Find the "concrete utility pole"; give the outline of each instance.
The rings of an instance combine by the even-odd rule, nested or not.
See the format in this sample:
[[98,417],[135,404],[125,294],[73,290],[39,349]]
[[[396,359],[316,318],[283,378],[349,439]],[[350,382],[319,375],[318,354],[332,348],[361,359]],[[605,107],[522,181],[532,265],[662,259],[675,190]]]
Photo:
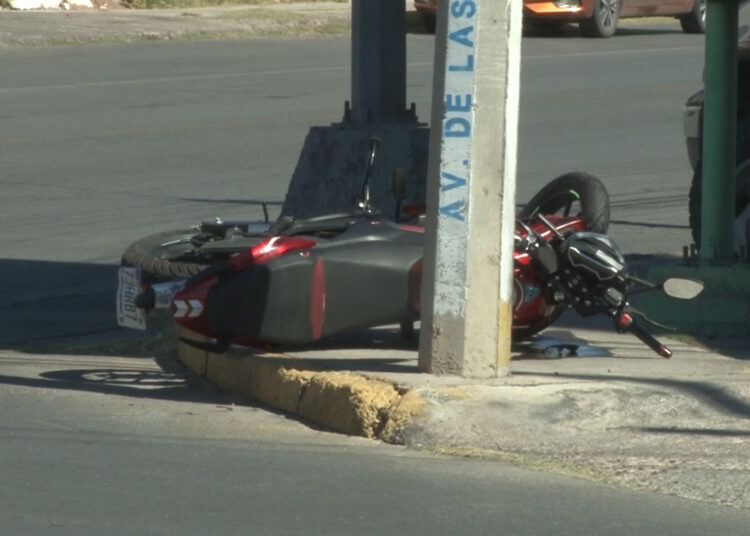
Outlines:
[[427,192],[427,230],[422,292],[422,315],[419,361],[419,370],[440,374],[457,374],[467,377],[484,378],[509,374],[514,229],[515,225],[515,191],[520,74],[522,0],[457,0],[439,2]]

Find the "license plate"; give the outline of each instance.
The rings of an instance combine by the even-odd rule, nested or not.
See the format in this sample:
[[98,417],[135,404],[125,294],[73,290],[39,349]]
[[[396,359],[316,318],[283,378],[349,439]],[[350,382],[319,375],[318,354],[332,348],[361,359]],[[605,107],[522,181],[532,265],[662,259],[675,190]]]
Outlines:
[[140,268],[124,267],[119,268],[119,281],[117,295],[117,321],[120,326],[127,328],[142,330],[146,330],[146,312],[142,309],[136,307],[135,299],[142,291]]

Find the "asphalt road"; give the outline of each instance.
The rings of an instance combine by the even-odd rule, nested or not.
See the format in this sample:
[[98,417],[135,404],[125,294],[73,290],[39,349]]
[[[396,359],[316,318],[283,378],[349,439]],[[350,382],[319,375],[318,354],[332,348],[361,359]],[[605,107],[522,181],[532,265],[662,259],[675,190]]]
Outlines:
[[610,534],[674,536],[745,534],[750,516],[748,511],[624,489],[514,468],[500,462],[442,457],[367,440],[320,432],[258,408],[234,404],[232,399],[200,385],[187,384],[178,372],[161,370],[149,359],[37,355],[0,352],[0,518],[4,536],[38,535],[105,536],[294,534],[361,535],[403,534],[426,535],[484,534],[577,536]]

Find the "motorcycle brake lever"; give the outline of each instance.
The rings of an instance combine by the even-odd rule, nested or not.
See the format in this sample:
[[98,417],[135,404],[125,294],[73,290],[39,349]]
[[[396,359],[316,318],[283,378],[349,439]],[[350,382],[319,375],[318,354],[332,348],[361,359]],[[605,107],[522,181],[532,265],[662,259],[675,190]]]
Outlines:
[[633,282],[643,286],[644,288],[633,290],[627,293],[630,295],[637,294],[653,290],[659,289],[659,285],[655,284],[651,282],[629,274],[627,274],[626,278],[629,282]]
[[662,324],[647,317],[645,313],[628,305],[627,312],[637,316],[647,323],[655,327],[668,331],[677,331],[677,329],[673,327]]

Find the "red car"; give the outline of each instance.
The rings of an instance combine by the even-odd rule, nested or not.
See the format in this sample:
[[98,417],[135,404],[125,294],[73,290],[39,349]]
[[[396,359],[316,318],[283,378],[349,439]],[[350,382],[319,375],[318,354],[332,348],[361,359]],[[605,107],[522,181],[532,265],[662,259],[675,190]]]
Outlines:
[[[583,35],[587,37],[611,37],[615,32],[619,18],[666,16],[673,16],[679,20],[684,31],[690,33],[703,33],[705,29],[706,0],[524,0],[524,23],[540,30],[550,31],[558,29],[564,22],[578,22]],[[414,7],[423,16],[427,29],[434,32],[438,0],[414,0]]]

